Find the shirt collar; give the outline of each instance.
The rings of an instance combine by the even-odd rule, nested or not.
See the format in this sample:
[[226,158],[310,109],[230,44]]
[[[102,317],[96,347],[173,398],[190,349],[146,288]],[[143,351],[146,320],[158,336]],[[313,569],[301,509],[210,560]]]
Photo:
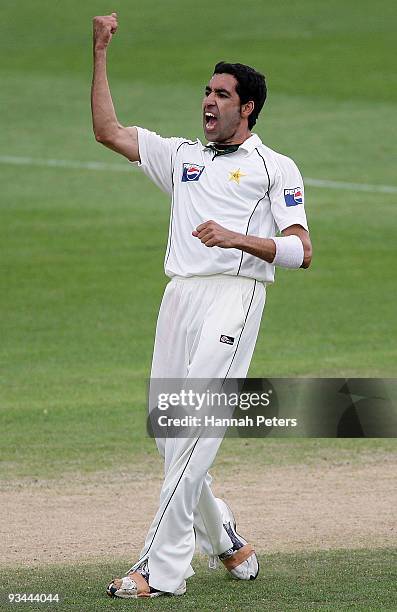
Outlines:
[[[251,153],[256,147],[262,144],[261,140],[257,134],[252,134],[249,138],[244,141],[240,146],[239,149],[243,149],[248,152],[246,153]],[[203,149],[205,149],[207,145],[215,143],[209,141],[206,145],[202,145]]]
[[261,140],[257,134],[252,134],[248,139],[244,141],[240,147],[241,148],[245,150],[249,153],[250,153],[258,146],[262,144]]

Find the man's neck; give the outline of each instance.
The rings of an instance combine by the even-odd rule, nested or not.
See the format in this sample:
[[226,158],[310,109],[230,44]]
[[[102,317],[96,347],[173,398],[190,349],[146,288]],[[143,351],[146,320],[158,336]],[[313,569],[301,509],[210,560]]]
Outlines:
[[243,144],[243,142],[252,136],[252,133],[248,130],[241,134],[237,133],[235,134],[229,139],[227,139],[223,141],[214,141],[213,144],[217,146],[230,145],[239,145]]

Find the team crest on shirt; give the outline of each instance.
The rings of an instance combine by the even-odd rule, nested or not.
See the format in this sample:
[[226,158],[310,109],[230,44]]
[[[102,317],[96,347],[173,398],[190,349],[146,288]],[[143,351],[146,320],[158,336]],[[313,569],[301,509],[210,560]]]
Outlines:
[[247,176],[247,175],[238,168],[237,170],[234,170],[229,173],[229,181],[233,181],[239,184],[242,177]]
[[203,171],[205,166],[201,166],[196,164],[190,163],[184,163],[183,165],[182,182],[198,181]]
[[300,187],[295,187],[297,188],[285,189],[284,190],[284,196],[285,202],[287,207],[295,206],[303,203],[303,196],[302,191]]

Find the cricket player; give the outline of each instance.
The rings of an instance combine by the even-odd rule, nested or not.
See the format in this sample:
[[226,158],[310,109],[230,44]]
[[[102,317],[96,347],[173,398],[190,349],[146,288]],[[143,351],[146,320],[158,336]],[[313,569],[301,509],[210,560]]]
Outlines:
[[[107,79],[106,60],[107,48],[118,27],[116,12],[110,15],[94,18],[94,68],[92,88],[93,129],[97,141],[125,157],[147,175],[171,200],[169,232],[165,258],[165,272],[169,279],[158,315],[151,374],[152,379],[230,379],[246,377],[257,337],[265,301],[266,285],[273,282],[276,266],[294,269],[307,268],[311,263],[312,251],[304,207],[303,180],[293,160],[268,148],[252,130],[266,98],[265,77],[252,68],[241,64],[218,63],[204,91],[202,113],[205,144],[184,138],[164,138],[142,127],[124,127],[117,120]],[[191,563],[196,544],[209,556],[211,566],[219,560],[236,580],[254,580],[260,571],[254,548],[236,531],[235,519],[228,505],[213,495],[209,471],[221,442],[221,437],[157,438],[158,449],[164,458],[164,478],[158,510],[149,529],[140,557],[123,578],[115,578],[106,589],[111,597],[130,598],[185,594],[186,579],[193,574]]]

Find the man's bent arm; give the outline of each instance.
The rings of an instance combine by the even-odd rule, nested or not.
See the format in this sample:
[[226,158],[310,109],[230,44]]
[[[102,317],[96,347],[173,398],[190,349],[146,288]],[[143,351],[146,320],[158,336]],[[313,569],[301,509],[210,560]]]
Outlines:
[[[193,235],[201,240],[202,243],[209,247],[218,246],[222,248],[235,248],[251,254],[272,264],[276,255],[276,242],[271,238],[264,238],[246,235],[231,231],[221,226],[214,221],[210,220],[200,225],[193,231]],[[301,225],[295,224],[283,230],[282,233],[283,237],[296,236],[301,240],[303,248],[303,261],[300,267],[304,268],[308,268],[311,262],[312,256],[312,247],[309,233]]]
[[107,77],[106,59],[107,49],[113,35],[117,30],[117,16],[115,12],[111,15],[93,18],[93,45],[94,63],[91,93],[91,102],[93,129],[96,140],[132,161],[140,161],[139,154],[137,131],[135,127],[124,127],[118,122],[114,108]]
[[[270,263],[273,263],[276,253],[276,244],[272,238],[266,239],[254,236],[237,235],[236,242],[236,248],[244,251],[262,259]],[[299,267],[308,268],[310,265],[312,257],[312,247],[309,234],[306,229],[299,225],[292,225],[281,232],[283,237],[295,235],[301,240],[303,247],[303,264]]]

